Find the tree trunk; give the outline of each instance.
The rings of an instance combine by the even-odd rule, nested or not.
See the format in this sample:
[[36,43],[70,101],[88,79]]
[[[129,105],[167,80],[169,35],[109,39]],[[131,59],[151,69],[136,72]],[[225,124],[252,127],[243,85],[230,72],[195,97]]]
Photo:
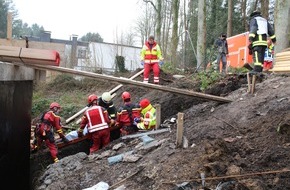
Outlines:
[[172,31],[171,48],[171,53],[173,65],[176,65],[177,67],[177,62],[176,53],[178,45],[179,38],[178,37],[178,25],[179,7],[180,3],[179,0],[173,0],[172,2],[173,18],[173,27]]
[[157,11],[156,9],[157,13],[157,21],[156,32],[156,36],[159,42],[160,42],[161,38],[161,28],[162,18],[161,14],[162,16],[161,10],[162,12],[162,0],[157,0]]
[[290,31],[290,1],[288,0],[278,0],[280,1],[276,1],[275,8],[275,32],[277,39],[277,46],[275,46],[275,53],[281,52],[284,49],[288,47],[289,47],[289,43],[290,37],[289,35]]
[[246,7],[247,3],[247,0],[243,0],[241,1],[242,13],[243,25],[245,29],[245,31],[246,31],[250,30],[248,29],[247,18],[246,10],[247,6]]
[[206,35],[206,27],[205,16],[206,10],[205,12],[206,7],[205,4],[205,0],[198,0],[198,24],[197,41],[197,68],[198,70],[202,69],[201,66],[202,66],[205,59],[205,53]]
[[262,16],[268,20],[269,16],[269,0],[262,0],[261,3],[261,12]]
[[233,8],[233,2],[232,0],[228,0],[228,17],[227,32],[227,37],[233,36],[232,35],[232,24]]

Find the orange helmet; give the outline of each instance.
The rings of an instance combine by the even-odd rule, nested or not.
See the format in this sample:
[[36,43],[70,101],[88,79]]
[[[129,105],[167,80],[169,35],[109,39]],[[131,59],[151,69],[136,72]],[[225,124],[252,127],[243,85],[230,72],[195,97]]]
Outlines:
[[131,97],[130,93],[125,91],[125,92],[122,93],[122,99],[125,100],[132,98]]
[[98,99],[97,95],[93,94],[92,94],[88,96],[88,102],[90,105],[93,101]]
[[55,107],[57,108],[61,108],[60,107],[59,103],[55,102],[51,103],[49,108],[52,109]]
[[147,107],[149,104],[150,106],[150,101],[149,100],[145,98],[146,99],[142,99],[140,102],[140,107],[143,109]]

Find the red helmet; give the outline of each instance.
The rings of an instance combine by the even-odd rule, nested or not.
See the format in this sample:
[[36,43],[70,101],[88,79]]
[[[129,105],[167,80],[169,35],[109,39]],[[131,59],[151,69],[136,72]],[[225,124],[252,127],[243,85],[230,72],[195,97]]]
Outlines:
[[90,94],[88,98],[88,102],[90,105],[93,101],[98,99],[97,95],[93,94],[92,94],[91,95]]
[[59,108],[60,108],[60,107],[59,103],[55,102],[54,102],[50,104],[50,109],[53,109],[54,107]]
[[149,104],[150,106],[150,101],[149,100],[145,98],[146,99],[142,99],[140,102],[140,107],[143,109],[147,107]]
[[122,99],[124,100],[132,98],[131,97],[130,93],[125,91],[125,92],[122,93]]

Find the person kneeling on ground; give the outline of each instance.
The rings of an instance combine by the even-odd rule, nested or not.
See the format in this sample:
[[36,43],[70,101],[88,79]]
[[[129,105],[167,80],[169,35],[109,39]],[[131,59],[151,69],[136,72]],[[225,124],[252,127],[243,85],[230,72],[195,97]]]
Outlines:
[[140,112],[141,110],[139,105],[137,104],[131,103],[131,96],[129,92],[123,92],[122,97],[124,104],[122,107],[120,107],[117,113],[117,117],[116,124],[120,129],[121,135],[128,135],[134,133],[138,131],[137,125],[134,121],[135,118],[140,118]]
[[139,118],[135,118],[135,120],[134,120],[137,124],[138,129],[144,130],[148,130],[155,129],[156,125],[156,110],[151,104],[149,100],[145,98],[140,101],[141,113],[141,117]]

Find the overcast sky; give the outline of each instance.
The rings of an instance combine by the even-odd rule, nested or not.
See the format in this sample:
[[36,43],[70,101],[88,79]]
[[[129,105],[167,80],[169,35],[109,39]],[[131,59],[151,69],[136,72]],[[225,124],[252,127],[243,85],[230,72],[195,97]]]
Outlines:
[[125,33],[133,27],[140,12],[138,0],[77,0],[79,1],[71,0],[12,0],[19,15],[18,18],[25,22],[30,26],[35,23],[44,27],[44,29],[51,32],[51,37],[57,39],[63,39],[68,40],[73,33],[80,37],[89,32],[95,33],[99,33],[104,40],[104,42],[109,42],[113,43],[116,38],[116,31],[120,34],[122,30]]

